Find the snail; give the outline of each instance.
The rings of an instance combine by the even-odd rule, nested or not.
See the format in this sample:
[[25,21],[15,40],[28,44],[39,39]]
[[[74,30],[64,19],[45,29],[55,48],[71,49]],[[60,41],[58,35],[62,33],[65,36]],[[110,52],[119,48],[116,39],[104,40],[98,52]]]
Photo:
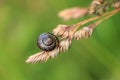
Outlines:
[[38,38],[37,44],[39,48],[43,50],[44,51],[51,51],[58,47],[59,45],[59,40],[58,39],[54,34],[50,33],[45,33],[41,34]]

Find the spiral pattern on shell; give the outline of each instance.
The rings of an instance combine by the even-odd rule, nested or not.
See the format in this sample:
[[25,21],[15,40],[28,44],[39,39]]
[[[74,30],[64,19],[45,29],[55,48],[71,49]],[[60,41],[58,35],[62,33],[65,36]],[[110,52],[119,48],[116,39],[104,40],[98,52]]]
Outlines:
[[51,51],[58,47],[59,45],[59,41],[57,37],[55,35],[51,33],[44,33],[40,35],[37,42],[38,47],[44,51]]

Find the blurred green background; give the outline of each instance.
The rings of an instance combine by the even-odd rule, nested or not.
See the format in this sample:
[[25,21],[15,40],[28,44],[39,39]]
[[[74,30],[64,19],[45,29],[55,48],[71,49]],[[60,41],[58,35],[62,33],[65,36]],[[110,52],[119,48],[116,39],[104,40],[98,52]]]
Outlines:
[[40,51],[40,50],[36,45],[36,41],[39,35],[40,34],[44,32],[50,32],[59,24],[68,24],[68,25],[76,23],[81,20],[86,19],[84,18],[79,19],[63,22],[65,21],[63,21],[57,17],[57,13],[61,10],[72,7],[76,6],[80,6],[84,7],[89,5],[88,4],[93,0],[0,0],[0,80],[120,80],[120,23],[119,18],[120,20],[120,13],[105,21],[96,28],[91,38],[87,39],[83,39],[78,41],[74,40],[71,47],[68,51],[63,54],[59,54],[55,59],[51,59],[49,60],[45,63],[41,63],[32,65],[30,64],[26,64],[25,61],[27,57],[35,53]]

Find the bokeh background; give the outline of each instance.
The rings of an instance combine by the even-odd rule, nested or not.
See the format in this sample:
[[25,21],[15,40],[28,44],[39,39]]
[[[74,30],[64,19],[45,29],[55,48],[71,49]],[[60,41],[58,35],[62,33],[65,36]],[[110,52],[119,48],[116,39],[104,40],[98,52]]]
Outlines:
[[44,32],[52,32],[53,29],[59,24],[68,24],[68,25],[76,23],[86,18],[84,18],[68,21],[63,21],[57,17],[57,13],[63,9],[77,6],[81,6],[83,7],[88,6],[88,4],[93,0],[0,0],[0,80],[120,80],[120,20],[120,13],[114,16],[100,24],[95,30],[94,33],[91,38],[87,39],[83,39],[78,41],[74,40],[71,47],[68,51],[63,54],[59,54],[55,59],[51,59],[49,60],[45,63],[41,63],[32,65],[30,64],[26,64],[25,61],[27,57],[37,52],[41,51],[36,45],[36,41],[39,35]]

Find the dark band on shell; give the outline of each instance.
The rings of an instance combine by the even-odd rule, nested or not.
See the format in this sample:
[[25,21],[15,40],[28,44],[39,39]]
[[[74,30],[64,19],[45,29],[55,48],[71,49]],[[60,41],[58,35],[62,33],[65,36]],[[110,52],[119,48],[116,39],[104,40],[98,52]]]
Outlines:
[[59,41],[57,37],[55,35],[51,33],[44,33],[40,35],[37,42],[38,47],[44,51],[51,51],[58,47],[59,45]]

